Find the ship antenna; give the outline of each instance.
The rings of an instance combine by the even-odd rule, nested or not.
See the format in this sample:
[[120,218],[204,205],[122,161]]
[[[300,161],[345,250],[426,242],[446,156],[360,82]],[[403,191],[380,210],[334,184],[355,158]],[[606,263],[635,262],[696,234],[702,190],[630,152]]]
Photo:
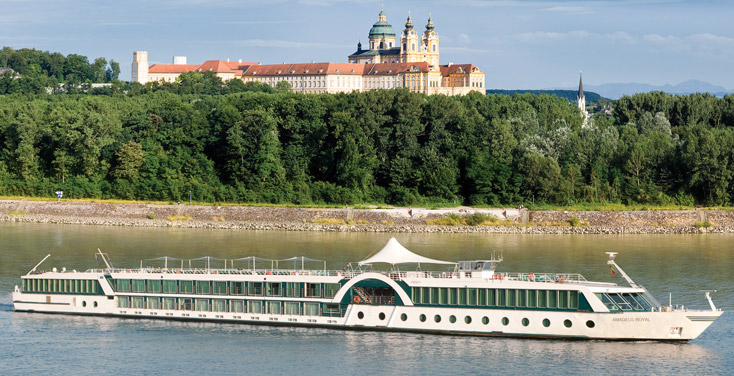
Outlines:
[[636,288],[640,288],[640,286],[635,283],[616,263],[614,260],[618,252],[607,252],[605,253],[609,255],[609,259],[607,263],[609,265],[610,265],[619,272],[624,279],[628,282],[631,287]]
[[29,275],[32,273],[36,271],[37,267],[41,265],[47,258],[51,256],[51,254],[48,254],[36,265],[25,275]]

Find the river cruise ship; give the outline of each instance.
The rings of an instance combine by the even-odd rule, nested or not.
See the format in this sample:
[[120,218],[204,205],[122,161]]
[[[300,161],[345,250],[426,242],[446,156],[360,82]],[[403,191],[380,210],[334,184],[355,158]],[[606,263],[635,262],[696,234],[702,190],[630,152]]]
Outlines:
[[[224,269],[211,268],[211,264],[222,262],[210,257],[195,259],[207,266],[200,268],[184,267],[184,260],[164,257],[158,259],[162,267],[115,268],[100,250],[96,255],[107,267],[85,271],[65,270],[35,271],[43,261],[23,277],[21,285],[15,287],[12,297],[15,311],[144,318],[152,318],[256,324],[326,327],[361,330],[381,330],[447,334],[534,338],[682,341],[695,339],[722,314],[706,291],[710,310],[690,310],[682,306],[662,305],[643,287],[634,283],[614,261],[616,253],[609,253],[608,263],[629,285],[587,281],[581,274],[532,272],[508,273],[495,271],[502,257],[454,263],[431,259],[412,253],[392,238],[382,250],[355,265],[337,271],[304,267],[317,261],[302,256],[278,262],[251,257],[224,261]],[[445,264],[447,271],[423,271],[420,264]],[[390,265],[387,271],[378,271],[372,267],[377,264]],[[403,271],[397,266],[414,265],[411,271]],[[234,261],[248,264],[235,269]],[[268,263],[269,268],[255,267],[259,264]]]

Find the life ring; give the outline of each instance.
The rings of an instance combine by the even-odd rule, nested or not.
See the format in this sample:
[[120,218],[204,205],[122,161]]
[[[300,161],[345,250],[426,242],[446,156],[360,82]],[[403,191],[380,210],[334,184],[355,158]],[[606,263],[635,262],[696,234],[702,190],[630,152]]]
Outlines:
[[559,283],[564,283],[564,278],[562,277],[560,277]]
[[534,272],[533,274],[532,272],[528,274],[528,280],[531,281],[535,281]]
[[355,304],[356,303],[360,303],[361,302],[361,298],[358,296],[354,296],[353,300]]
[[272,272],[271,271],[267,271],[266,274],[267,275],[272,275]]
[[297,274],[293,271],[289,274],[293,275]]
[[212,273],[213,274],[217,274],[217,270],[213,270]]

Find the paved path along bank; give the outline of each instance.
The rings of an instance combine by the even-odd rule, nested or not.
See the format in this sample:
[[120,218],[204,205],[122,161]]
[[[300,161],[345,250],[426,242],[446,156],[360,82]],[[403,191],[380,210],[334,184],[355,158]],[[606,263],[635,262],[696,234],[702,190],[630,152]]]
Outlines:
[[[264,230],[372,232],[458,233],[462,232],[564,234],[661,234],[684,233],[734,233],[734,211],[720,210],[641,211],[531,211],[512,208],[478,209],[463,207],[446,209],[406,208],[374,209],[332,208],[297,208],[195,205],[114,204],[87,202],[0,200],[0,221],[120,226],[203,228]],[[468,215],[476,212],[490,214],[500,219],[502,225],[459,226],[429,225],[425,221],[449,216],[451,214]],[[580,225],[575,227],[570,225],[573,217],[578,218]],[[711,226],[702,227],[705,222]]]

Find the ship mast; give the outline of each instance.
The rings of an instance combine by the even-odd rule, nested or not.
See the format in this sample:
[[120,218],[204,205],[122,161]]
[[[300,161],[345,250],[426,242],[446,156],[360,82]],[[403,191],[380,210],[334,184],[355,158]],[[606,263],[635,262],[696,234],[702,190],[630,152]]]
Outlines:
[[640,288],[640,286],[635,283],[616,263],[614,260],[618,252],[607,252],[605,253],[609,255],[609,259],[607,263],[609,265],[610,265],[619,272],[622,277],[628,282],[631,287],[636,288]]

